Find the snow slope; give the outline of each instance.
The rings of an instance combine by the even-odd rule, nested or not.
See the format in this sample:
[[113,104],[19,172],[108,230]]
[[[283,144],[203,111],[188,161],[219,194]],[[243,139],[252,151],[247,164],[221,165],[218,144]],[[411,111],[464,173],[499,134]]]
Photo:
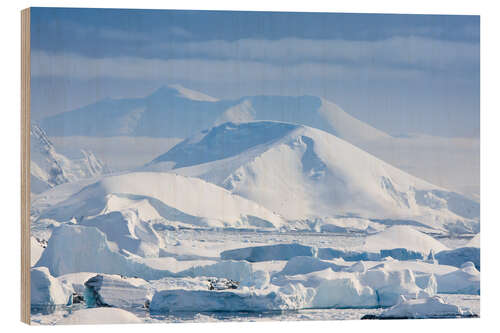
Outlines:
[[103,227],[107,225],[113,230],[112,234],[116,237],[116,230],[124,217],[127,221],[127,211],[134,216],[135,222],[129,220],[122,225],[138,226],[145,221],[163,220],[200,227],[225,227],[280,228],[285,222],[280,216],[253,202],[232,193],[222,188],[199,179],[186,177],[172,173],[138,172],[114,176],[110,176],[84,188],[64,201],[60,202],[41,214],[41,218],[49,218],[59,221],[68,221],[75,217],[83,224]]
[[384,162],[341,139],[323,131],[305,126],[279,122],[260,121],[244,123],[225,123],[202,132],[180,143],[148,164],[145,169],[156,171],[167,171],[188,176],[197,177],[225,188],[233,193],[252,200],[292,221],[304,220],[313,221],[334,217],[357,216],[375,219],[381,223],[411,223],[418,226],[425,226],[438,230],[449,230],[455,232],[478,232],[479,203],[412,176]]
[[30,130],[31,138],[30,142],[31,176],[31,191],[34,193],[39,193],[61,184],[68,182],[73,182],[80,179],[91,178],[102,174],[108,172],[106,165],[96,158],[93,153],[85,150],[80,150],[80,158],[76,159],[70,159],[56,151],[53,145],[42,128],[36,125],[32,125]]
[[196,101],[216,102],[219,100],[218,99],[207,95],[200,92],[189,89],[184,87],[179,84],[173,84],[168,86],[170,88],[174,89],[178,91],[178,95],[185,98]]

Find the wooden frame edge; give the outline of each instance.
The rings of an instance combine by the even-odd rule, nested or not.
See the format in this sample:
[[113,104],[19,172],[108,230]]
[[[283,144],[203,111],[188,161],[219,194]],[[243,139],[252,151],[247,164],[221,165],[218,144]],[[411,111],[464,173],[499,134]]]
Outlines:
[[31,324],[30,283],[31,242],[30,241],[30,79],[31,73],[30,68],[30,7],[21,11],[21,321],[27,324]]

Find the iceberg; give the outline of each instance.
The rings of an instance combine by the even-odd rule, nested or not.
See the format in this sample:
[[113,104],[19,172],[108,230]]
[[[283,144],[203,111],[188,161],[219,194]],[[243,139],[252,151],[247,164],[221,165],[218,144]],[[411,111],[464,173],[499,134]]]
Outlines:
[[393,306],[398,302],[400,295],[413,298],[420,298],[432,296],[435,290],[435,281],[430,277],[419,281],[423,288],[418,286],[412,272],[408,270],[396,271],[387,271],[380,267],[363,273],[355,272],[335,272],[330,268],[306,274],[289,275],[279,274],[274,275],[270,282],[259,287],[240,285],[237,289],[213,290],[208,290],[207,284],[194,283],[192,288],[178,288],[180,281],[174,283],[170,282],[171,289],[157,289],[151,302],[150,309],[153,313],[158,312],[206,311],[249,311],[272,311],[317,308],[368,308]]
[[378,295],[373,289],[368,286],[361,284],[360,280],[354,275],[349,275],[344,277],[333,279],[327,279],[321,282],[316,289],[316,294],[312,301],[311,308],[366,308],[375,307],[379,305]]
[[294,257],[289,260],[283,269],[279,274],[286,275],[290,275],[305,274],[317,271],[321,271],[329,268],[335,271],[340,271],[346,267],[311,257],[304,257],[300,256],[298,257]]
[[83,272],[94,272],[112,274],[118,274],[128,276],[137,276],[149,279],[157,279],[166,276],[172,276],[171,272],[167,270],[159,270],[151,267],[142,262],[140,258],[128,257],[118,253],[118,249],[114,248],[112,243],[108,242],[106,235],[96,228],[76,225],[64,225],[64,224],[54,230],[49,240],[48,245],[37,264],[37,266],[44,266],[48,268],[51,274],[55,276],[60,276],[65,274]]
[[224,251],[220,255],[221,259],[226,260],[245,260],[251,262],[258,262],[276,260],[288,260],[294,257],[301,256],[317,257],[318,250],[314,247],[301,245],[296,243],[291,244],[281,244],[261,246],[242,248]]
[[78,273],[71,273],[59,276],[58,279],[61,283],[71,286],[74,292],[75,293],[81,296],[83,296],[86,290],[85,283],[88,280],[92,277],[96,275],[96,273],[90,272],[80,272]]
[[48,268],[44,267],[31,268],[30,275],[31,273],[31,306],[35,308],[39,307],[44,308],[49,306],[62,305],[67,305],[72,303],[72,288],[68,285],[61,282],[50,274]]
[[[425,234],[409,226],[395,225],[377,234],[373,235],[367,237],[362,248],[365,251],[375,251],[397,249],[405,249],[403,250],[397,250],[402,253],[396,255],[402,257],[406,254],[414,258],[415,252],[422,253],[422,258],[430,253],[431,249],[436,253],[449,249],[445,245],[432,237]],[[388,256],[392,256],[389,252]],[[398,252],[393,250],[393,253]]]
[[275,292],[264,293],[250,292],[232,291],[184,290],[164,290],[155,293],[150,305],[150,310],[152,313],[163,312],[181,312],[185,311],[194,312],[205,311],[209,312],[218,311],[224,311],[237,312],[242,311],[255,312],[275,309],[274,303],[277,296]]
[[467,262],[462,265],[460,269],[450,273],[436,276],[438,289],[438,293],[455,294],[480,294],[480,273],[475,267],[473,262]]
[[40,258],[42,254],[45,249],[45,244],[44,244],[36,238],[32,236],[31,237],[31,253],[30,251],[31,257],[31,264],[32,268],[37,262]]
[[252,265],[247,262],[241,261],[234,261],[231,260],[227,261],[223,261],[207,265],[196,265],[175,274],[176,277],[199,277],[201,276],[219,278],[225,278],[244,283],[249,283],[253,280],[254,274]]
[[422,283],[422,288],[418,285],[413,272],[409,269],[397,270],[388,270],[383,264],[370,269],[359,276],[361,283],[370,287],[375,291],[378,301],[378,306],[386,307],[391,306],[397,303],[401,295],[412,298],[418,298],[431,296],[433,291],[432,284],[432,280],[428,279],[427,284]]
[[123,211],[115,211],[88,219],[84,219],[78,224],[88,226],[93,226],[97,228],[101,231],[106,234],[108,240],[116,243],[121,250],[125,250],[143,257],[159,257],[159,250],[164,244],[163,240],[153,228],[151,223],[141,220],[136,210],[130,209]]
[[444,301],[441,297],[437,296],[419,299],[407,299],[403,296],[401,296],[400,302],[392,307],[384,311],[379,315],[366,315],[361,319],[414,319],[437,318],[448,318],[471,317],[477,317],[472,312],[463,310],[458,306],[446,303]]
[[130,309],[131,308],[144,308],[146,304],[150,301],[153,293],[150,284],[144,280],[139,278],[133,278],[116,275],[99,274],[85,281],[86,290],[84,294],[85,300],[87,307],[99,307],[104,306]]
[[472,262],[477,270],[480,270],[480,247],[462,247],[451,250],[441,251],[435,255],[436,260],[442,265],[448,265],[460,268],[464,263],[468,262]]

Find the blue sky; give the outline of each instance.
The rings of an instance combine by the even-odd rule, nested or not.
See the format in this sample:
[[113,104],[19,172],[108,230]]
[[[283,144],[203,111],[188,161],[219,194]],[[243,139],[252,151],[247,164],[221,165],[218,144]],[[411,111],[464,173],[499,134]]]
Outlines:
[[31,34],[32,58],[32,115],[34,119],[76,108],[106,97],[114,98],[145,96],[164,84],[177,83],[219,98],[235,98],[247,95],[267,94],[290,95],[317,95],[331,100],[353,115],[383,130],[394,134],[414,132],[446,136],[479,136],[479,16],[399,15],[188,11],[113,10],[34,8],[32,12]]

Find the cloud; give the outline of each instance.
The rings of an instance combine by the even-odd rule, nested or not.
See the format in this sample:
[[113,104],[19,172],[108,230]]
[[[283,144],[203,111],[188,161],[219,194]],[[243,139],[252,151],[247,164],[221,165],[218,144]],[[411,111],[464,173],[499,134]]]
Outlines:
[[[223,41],[219,40],[163,43],[153,43],[154,56],[145,55],[96,57],[74,53],[52,53],[36,50],[32,50],[32,76],[37,77],[61,77],[86,80],[106,78],[134,80],[183,81],[207,83],[278,82],[315,80],[345,82],[375,82],[385,84],[411,80],[417,80],[421,82],[465,82],[477,84],[479,77],[479,45],[474,43],[444,41],[415,37],[396,37],[390,39],[375,41],[317,40],[291,38],[275,40],[244,39],[233,41]],[[106,34],[115,38],[128,38],[117,31],[101,30],[101,34]],[[174,29],[172,33],[188,36],[189,31]]]
[[193,34],[187,30],[183,28],[174,26],[167,29],[167,34],[170,34],[174,36],[186,38],[192,38],[193,36]]
[[[125,41],[132,42],[148,42],[153,43],[155,40],[151,32],[143,32],[139,31],[119,29],[110,27],[105,27],[93,25],[85,25],[70,21],[65,20],[61,22],[56,20],[54,20],[47,23],[47,27],[52,33],[57,35],[62,34],[70,34],[75,39],[81,40],[92,39],[103,39],[111,42],[114,41],[121,42]],[[189,31],[181,27],[173,25],[164,28],[161,35],[164,41],[169,38],[188,39],[195,36]],[[63,31],[61,31],[61,27],[65,27]]]
[[165,52],[171,57],[191,57],[223,59],[233,59],[249,61],[257,61],[277,63],[324,62],[350,64],[370,64],[382,66],[398,66],[428,69],[455,70],[479,65],[479,44],[473,43],[446,41],[411,36],[409,37],[396,37],[384,40],[370,41],[326,40],[318,40],[290,38],[275,40],[245,39],[230,41],[217,40],[176,43],[161,43],[154,47],[159,51]]
[[297,80],[329,79],[350,80],[385,80],[390,79],[409,80],[418,78],[424,75],[421,71],[412,69],[390,68],[381,69],[373,67],[366,68],[324,63],[310,62],[293,65],[284,65],[245,60],[189,59],[149,59],[133,57],[122,57],[94,58],[73,54],[54,54],[41,51],[32,51],[32,77],[64,77],[87,80],[98,78],[110,78],[148,80],[188,80],[208,83],[213,82],[225,83],[247,81],[274,81]]

